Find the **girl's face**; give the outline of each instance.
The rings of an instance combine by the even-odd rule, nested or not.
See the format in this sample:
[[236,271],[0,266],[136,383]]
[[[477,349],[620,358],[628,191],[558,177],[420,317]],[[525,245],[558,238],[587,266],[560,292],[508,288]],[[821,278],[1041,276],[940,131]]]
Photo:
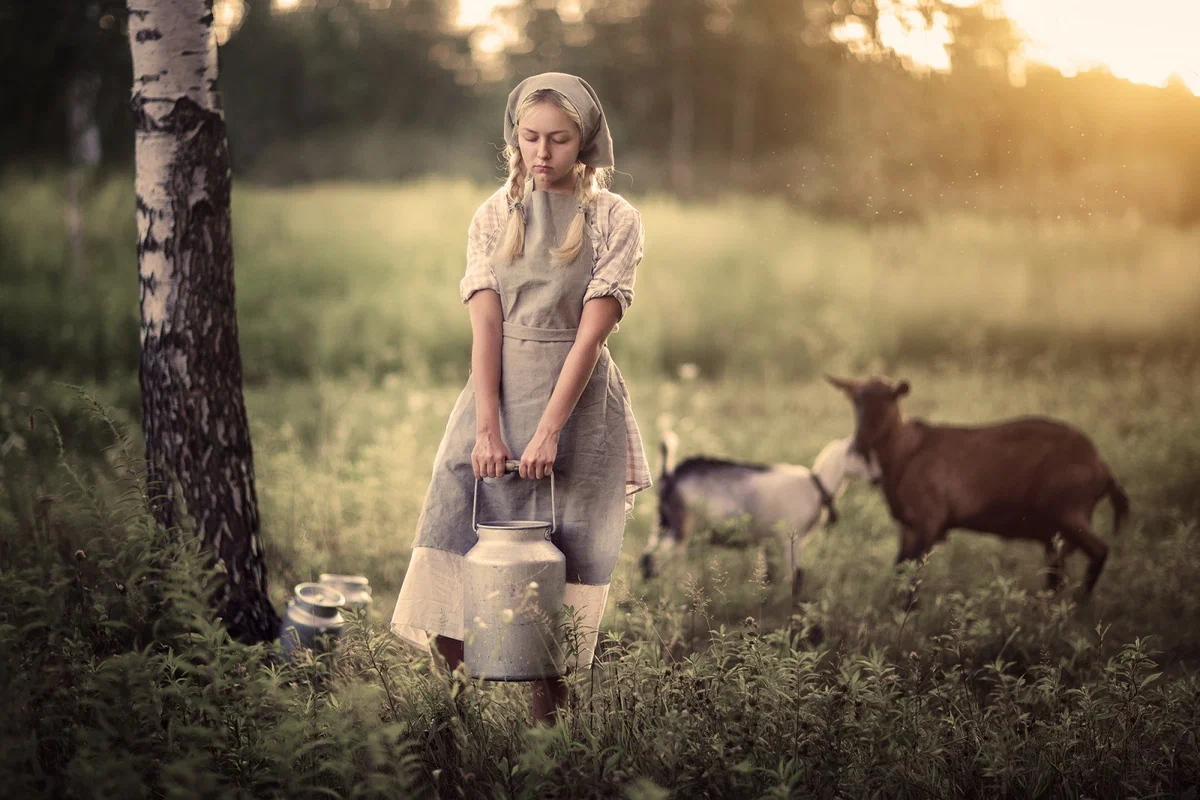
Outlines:
[[523,164],[533,173],[536,188],[544,191],[565,193],[574,192],[574,169],[580,149],[580,134],[576,125],[557,105],[547,100],[535,105],[522,116],[518,128],[518,137]]

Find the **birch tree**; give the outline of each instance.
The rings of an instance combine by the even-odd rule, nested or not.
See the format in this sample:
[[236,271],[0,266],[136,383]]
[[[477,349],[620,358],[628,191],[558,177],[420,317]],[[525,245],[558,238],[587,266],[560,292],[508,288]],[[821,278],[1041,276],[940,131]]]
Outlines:
[[128,0],[129,37],[133,66],[132,108],[135,122],[136,191],[141,322],[140,388],[152,510],[160,523],[173,528],[188,514],[202,543],[223,563],[227,578],[218,604],[230,635],[243,642],[267,641],[278,634],[279,618],[268,600],[251,446],[244,403],[235,306],[230,201],[231,177],[225,125],[217,87],[218,67],[213,25],[213,0]]

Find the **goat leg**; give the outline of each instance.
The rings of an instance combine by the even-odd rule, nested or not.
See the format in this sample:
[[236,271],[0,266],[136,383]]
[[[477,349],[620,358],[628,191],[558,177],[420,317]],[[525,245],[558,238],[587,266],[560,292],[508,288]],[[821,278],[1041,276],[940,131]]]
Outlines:
[[799,567],[794,567],[792,574],[792,578],[791,593],[793,605],[798,603],[803,585],[804,579],[804,570]]
[[[927,542],[932,542],[937,539],[936,534],[926,536],[912,526],[901,524],[901,547],[896,562],[898,570],[906,563],[918,560],[928,548]],[[915,610],[918,605],[916,579],[914,575],[906,590],[902,591],[901,604],[905,611]]]
[[1048,562],[1046,578],[1046,590],[1057,593],[1061,588],[1064,580],[1066,560],[1075,549],[1075,545],[1064,539],[1060,542],[1055,542],[1055,533],[1051,532],[1047,538],[1046,551]]
[[920,545],[920,541],[916,532],[912,527],[902,524],[900,527],[901,538],[899,551],[896,560],[896,565],[899,565],[906,561],[919,557],[921,549]]
[[1108,545],[1093,533],[1087,521],[1073,521],[1069,524],[1064,526],[1062,530],[1066,542],[1072,549],[1077,548],[1083,551],[1090,559],[1083,586],[1080,599],[1085,602],[1091,595],[1098,578],[1102,571],[1108,556]]

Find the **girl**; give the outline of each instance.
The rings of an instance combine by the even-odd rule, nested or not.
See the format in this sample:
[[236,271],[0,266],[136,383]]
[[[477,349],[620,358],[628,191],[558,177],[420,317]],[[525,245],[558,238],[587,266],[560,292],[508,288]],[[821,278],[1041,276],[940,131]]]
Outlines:
[[[458,286],[472,325],[471,376],[450,414],[419,519],[412,556],[391,624],[394,633],[423,650],[435,649],[452,671],[463,659],[463,557],[475,542],[470,519],[475,479],[503,477],[505,461],[520,452],[520,475],[480,493],[480,519],[548,519],[550,511],[548,476],[555,471],[558,525],[553,542],[565,555],[567,572],[566,605],[574,607],[582,623],[577,665],[590,666],[633,495],[652,485],[642,443],[624,382],[605,345],[632,301],[635,271],[642,258],[644,233],[639,214],[627,201],[605,189],[614,162],[610,133],[597,95],[583,79],[563,73],[546,73],[523,80],[509,95],[504,125],[509,178],[476,212],[469,227],[466,273]],[[551,721],[565,694],[561,679],[534,681],[532,711],[536,721]]]

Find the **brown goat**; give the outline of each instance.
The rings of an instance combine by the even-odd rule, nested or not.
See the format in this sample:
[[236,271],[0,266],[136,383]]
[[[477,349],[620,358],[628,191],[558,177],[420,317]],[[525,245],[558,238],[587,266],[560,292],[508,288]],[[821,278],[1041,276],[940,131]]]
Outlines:
[[[1107,559],[1108,547],[1092,530],[1092,514],[1097,503],[1107,495],[1113,505],[1113,534],[1117,533],[1129,510],[1129,501],[1088,436],[1057,420],[1040,417],[1022,417],[982,426],[935,425],[903,418],[898,400],[909,392],[909,382],[877,377],[862,381],[825,377],[851,399],[856,414],[855,447],[864,457],[875,456],[882,474],[881,486],[891,514],[900,525],[902,538],[897,563],[920,557],[955,528],[1044,543],[1049,562],[1047,588],[1059,588],[1065,558],[1076,549],[1084,551],[1090,561],[1082,591],[1085,598],[1090,595]],[[1063,548],[1054,548],[1055,534],[1062,534]]]

